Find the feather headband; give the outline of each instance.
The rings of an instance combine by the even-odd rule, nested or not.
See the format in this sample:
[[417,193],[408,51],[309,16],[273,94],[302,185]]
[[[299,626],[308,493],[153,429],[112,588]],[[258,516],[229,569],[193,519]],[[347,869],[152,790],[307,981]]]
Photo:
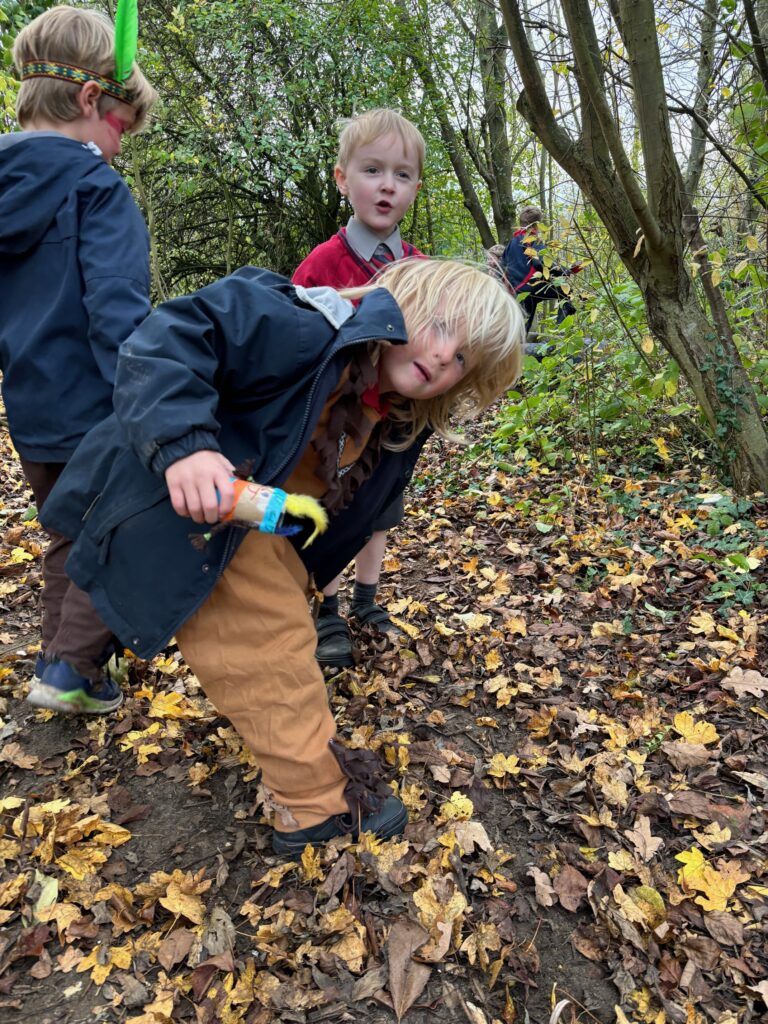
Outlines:
[[113,79],[91,70],[63,62],[49,61],[29,61],[24,63],[21,70],[21,80],[42,77],[50,77],[80,85],[90,81],[96,82],[105,94],[122,102],[131,103],[134,94],[122,84],[130,77],[137,49],[138,33],[138,0],[119,0],[116,14],[114,51],[115,61],[115,73]]

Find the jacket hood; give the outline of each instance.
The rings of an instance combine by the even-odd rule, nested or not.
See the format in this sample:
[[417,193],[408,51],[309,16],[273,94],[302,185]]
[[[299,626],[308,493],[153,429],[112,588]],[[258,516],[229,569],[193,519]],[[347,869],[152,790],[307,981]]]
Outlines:
[[62,204],[76,182],[90,171],[104,165],[104,160],[85,144],[54,132],[18,132],[0,137],[0,253],[15,254],[26,252],[40,241],[50,226]]

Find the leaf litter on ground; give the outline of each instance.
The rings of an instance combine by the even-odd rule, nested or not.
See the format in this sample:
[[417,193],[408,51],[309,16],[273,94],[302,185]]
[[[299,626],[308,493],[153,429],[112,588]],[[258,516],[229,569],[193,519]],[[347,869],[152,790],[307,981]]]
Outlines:
[[22,700],[39,640],[37,621],[43,537],[8,441],[4,440],[0,532],[0,768],[4,776],[0,813],[0,1005],[10,1021],[23,1009],[47,1020],[97,1019],[142,1024],[348,1020],[469,1021],[501,1022],[563,1020],[697,1024],[757,1021],[768,1009],[766,762],[766,506],[753,501],[749,519],[725,536],[712,531],[715,483],[678,474],[667,481],[600,480],[529,461],[510,474],[474,462],[471,491],[451,494],[444,469],[461,454],[433,441],[402,527],[389,549],[382,590],[404,634],[395,641],[367,629],[358,634],[359,664],[328,680],[329,696],[346,744],[377,749],[411,818],[404,837],[389,842],[340,839],[286,864],[272,855],[257,761],[208,703],[174,647],[150,664],[128,661],[125,705],[113,717],[86,722],[33,711]]

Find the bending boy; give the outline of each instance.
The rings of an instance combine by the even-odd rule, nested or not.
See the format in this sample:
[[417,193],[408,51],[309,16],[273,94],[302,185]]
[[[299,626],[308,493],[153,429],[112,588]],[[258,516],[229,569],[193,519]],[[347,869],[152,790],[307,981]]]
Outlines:
[[352,289],[341,296],[331,289],[298,289],[279,276],[249,266],[195,294],[161,305],[134,333],[120,352],[115,393],[116,415],[87,435],[56,486],[42,515],[46,525],[77,539],[66,567],[120,638],[142,657],[154,656],[175,633],[184,656],[218,711],[229,718],[257,759],[277,808],[273,848],[287,854],[343,834],[371,830],[386,838],[403,831],[406,809],[381,781],[372,753],[339,745],[322,673],[315,659],[316,634],[307,603],[308,573],[299,555],[304,540],[226,525],[190,543],[191,518],[200,534],[229,514],[234,499],[233,468],[247,461],[255,481],[320,499],[330,515],[321,585],[346,565],[380,511],[401,492],[426,423],[445,436],[452,414],[482,412],[519,374],[523,324],[518,304],[494,279],[473,268],[450,262],[404,261],[387,268],[375,287]]

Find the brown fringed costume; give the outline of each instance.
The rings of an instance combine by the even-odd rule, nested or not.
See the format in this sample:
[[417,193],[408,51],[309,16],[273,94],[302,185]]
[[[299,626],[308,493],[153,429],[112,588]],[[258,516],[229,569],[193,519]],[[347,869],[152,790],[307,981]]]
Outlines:
[[[308,605],[308,573],[288,539],[251,530],[204,605],[177,632],[183,655],[219,712],[229,718],[261,764],[263,784],[271,791],[277,808],[275,826],[285,832],[319,824],[333,815],[351,812],[356,820],[377,807],[388,793],[377,774],[377,759],[368,751],[348,751],[338,742],[323,677],[315,659],[316,633]],[[376,370],[366,353],[353,361],[322,412],[314,434],[299,463],[282,486],[287,491],[321,498],[331,517],[349,503],[355,491],[376,467],[388,424],[379,405]]]

